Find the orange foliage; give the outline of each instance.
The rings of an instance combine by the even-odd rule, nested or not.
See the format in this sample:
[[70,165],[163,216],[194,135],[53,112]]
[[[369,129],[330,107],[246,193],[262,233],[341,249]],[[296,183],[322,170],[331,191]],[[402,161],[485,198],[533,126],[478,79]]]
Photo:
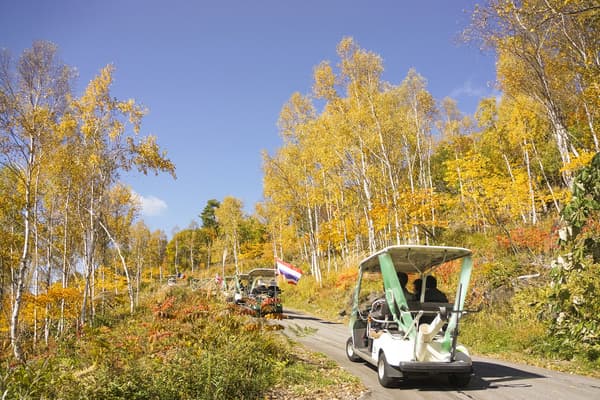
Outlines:
[[583,237],[592,234],[596,235],[600,230],[600,221],[596,219],[592,218],[588,218],[588,219],[585,224],[581,229],[580,235]]
[[[52,319],[59,319],[61,316],[67,319],[73,319],[78,317],[80,310],[82,298],[81,292],[74,288],[62,288],[60,284],[55,284],[49,288],[47,292],[36,295],[29,293],[23,294],[23,305],[21,317],[22,322],[32,326],[37,318],[38,323],[42,319],[48,317]],[[5,329],[5,324],[9,322],[3,320],[0,329]],[[61,306],[64,299],[64,307]],[[6,298],[5,302],[9,301]]]
[[[537,254],[547,254],[556,249],[557,243],[556,233],[553,231],[548,231],[535,226],[530,226],[528,227],[520,227],[510,231],[510,235],[513,245],[519,250],[529,250]],[[498,235],[496,240],[500,247],[506,250],[510,249],[510,240],[505,236]]]
[[162,302],[153,307],[153,314],[160,318],[173,318],[174,316],[173,312],[174,312],[175,297],[171,296]]
[[348,271],[340,273],[337,277],[335,284],[335,287],[338,288],[347,289],[355,285],[358,274],[358,269],[352,269]]
[[449,283],[451,279],[455,278],[461,266],[461,261],[455,260],[446,263],[442,265],[435,270],[435,275],[437,280],[445,284]]
[[179,319],[183,321],[192,321],[197,319],[208,314],[210,310],[209,304],[198,304],[187,306],[177,311],[176,316]]
[[243,326],[243,330],[247,332],[252,332],[260,330],[261,326],[261,324],[257,323],[250,323]]
[[150,333],[148,337],[149,342],[152,343],[161,341],[163,339],[173,336],[173,332],[167,331],[158,330],[150,332]]

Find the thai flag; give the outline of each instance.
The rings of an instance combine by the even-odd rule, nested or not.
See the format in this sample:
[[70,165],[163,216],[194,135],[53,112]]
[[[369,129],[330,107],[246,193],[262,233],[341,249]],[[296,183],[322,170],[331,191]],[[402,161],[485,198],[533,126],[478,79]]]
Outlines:
[[279,259],[276,259],[277,270],[279,274],[284,276],[288,283],[296,285],[303,273],[299,268],[298,268],[289,263],[287,263]]

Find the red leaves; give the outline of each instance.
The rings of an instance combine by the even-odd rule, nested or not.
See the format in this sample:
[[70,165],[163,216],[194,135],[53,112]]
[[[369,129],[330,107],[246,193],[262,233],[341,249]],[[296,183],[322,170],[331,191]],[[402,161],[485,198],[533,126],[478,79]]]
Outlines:
[[174,317],[174,309],[175,297],[171,296],[166,299],[161,303],[157,304],[153,309],[153,314],[159,318],[167,318],[169,319]]
[[358,269],[352,269],[352,270],[345,272],[340,273],[337,277],[335,284],[336,288],[340,288],[347,289],[355,285],[358,273]]
[[506,236],[497,236],[497,242],[501,248],[506,250],[510,249],[511,241],[517,250],[529,250],[536,254],[547,254],[556,248],[556,238],[554,233],[540,227],[534,226],[527,227],[520,227],[510,231],[510,239]]

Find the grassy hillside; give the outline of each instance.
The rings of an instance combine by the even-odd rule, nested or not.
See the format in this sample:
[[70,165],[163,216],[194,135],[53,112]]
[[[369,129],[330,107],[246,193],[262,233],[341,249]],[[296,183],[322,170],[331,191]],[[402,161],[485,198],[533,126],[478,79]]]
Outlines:
[[78,337],[74,336],[62,342],[31,350],[26,364],[20,365],[2,361],[0,375],[0,391],[2,398],[39,399],[251,399],[278,398],[283,394],[289,398],[302,399],[315,390],[325,392],[337,387],[352,395],[362,392],[358,381],[327,360],[297,348],[282,335],[275,333],[281,326],[264,322],[239,313],[237,309],[218,298],[201,291],[193,291],[188,287],[161,287],[144,298],[143,304],[134,316],[118,311],[106,316],[101,325],[83,328]]

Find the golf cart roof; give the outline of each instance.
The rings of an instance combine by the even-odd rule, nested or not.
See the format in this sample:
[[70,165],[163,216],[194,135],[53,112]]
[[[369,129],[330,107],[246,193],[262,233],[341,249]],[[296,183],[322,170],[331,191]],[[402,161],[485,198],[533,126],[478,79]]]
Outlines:
[[379,255],[387,253],[391,256],[396,271],[401,271],[407,273],[423,273],[440,265],[446,262],[465,257],[473,253],[469,250],[464,248],[441,246],[411,245],[398,245],[385,248],[369,256],[360,263],[360,267],[363,271],[372,272],[379,270]]
[[276,277],[276,270],[272,268],[258,268],[252,270],[247,273],[248,277],[250,280],[255,278],[256,277]]

